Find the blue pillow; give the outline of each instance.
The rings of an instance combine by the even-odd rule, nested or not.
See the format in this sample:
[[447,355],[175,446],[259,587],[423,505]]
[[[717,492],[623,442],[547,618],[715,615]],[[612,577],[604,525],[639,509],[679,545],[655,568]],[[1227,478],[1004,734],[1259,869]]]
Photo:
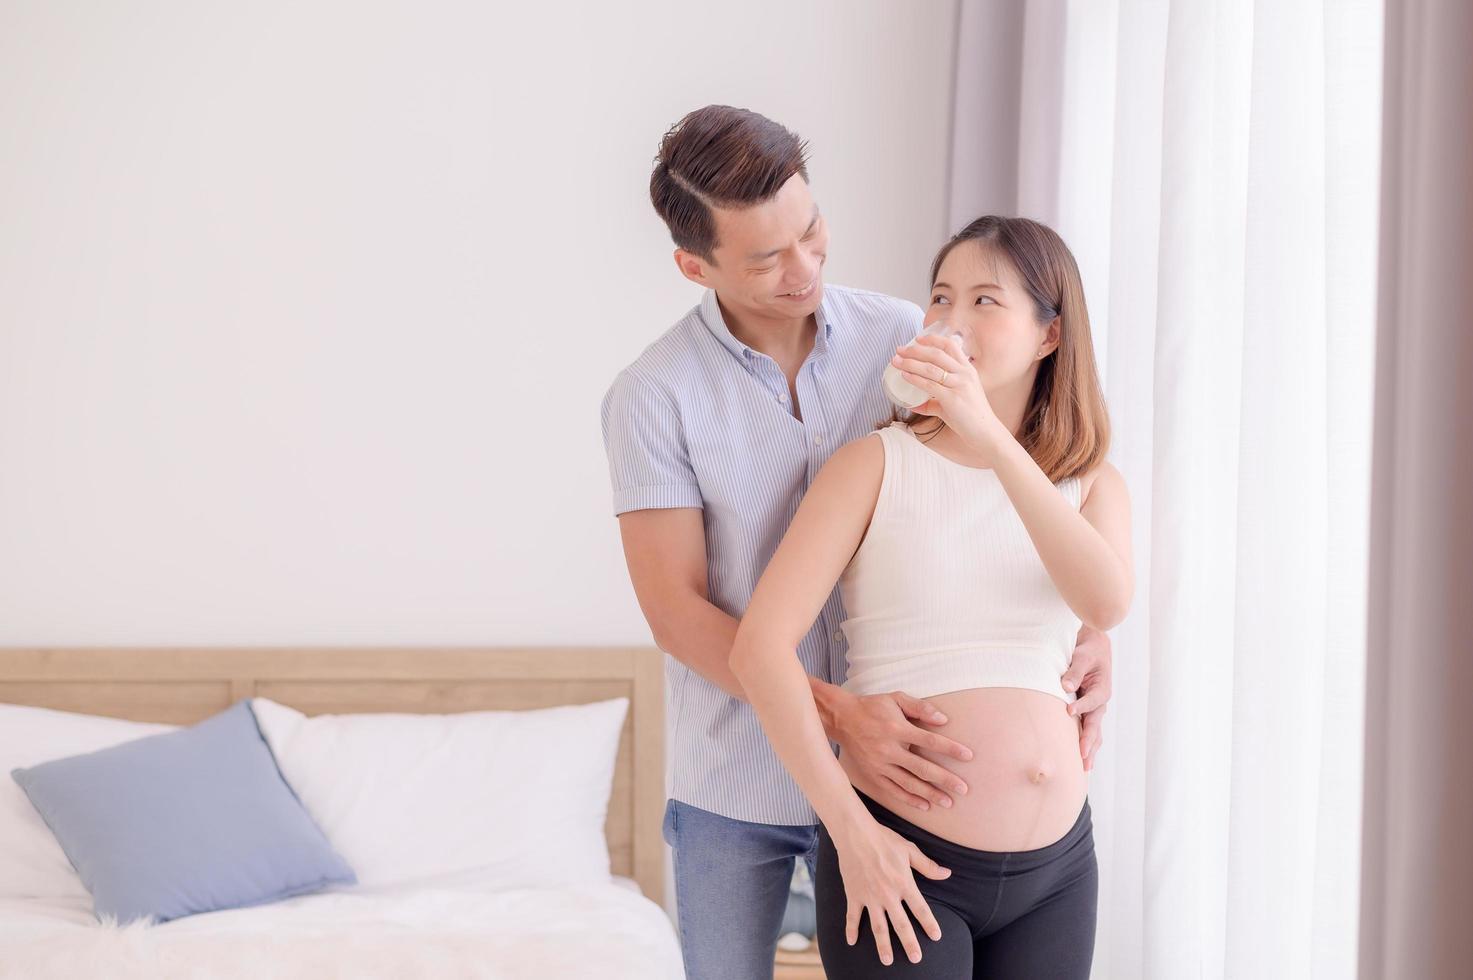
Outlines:
[[11,775],[28,795],[92,895],[96,918],[112,917],[120,924],[146,916],[162,922],[196,913],[262,904],[340,884],[356,884],[356,874],[333,848],[283,778],[245,698],[228,709],[190,727],[145,737],[97,751],[12,770]]

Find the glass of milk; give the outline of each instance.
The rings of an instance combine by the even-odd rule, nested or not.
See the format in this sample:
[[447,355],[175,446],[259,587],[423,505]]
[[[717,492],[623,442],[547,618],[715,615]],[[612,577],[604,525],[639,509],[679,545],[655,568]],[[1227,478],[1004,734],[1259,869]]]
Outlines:
[[[928,393],[905,379],[901,370],[892,363],[886,366],[881,384],[889,400],[898,407],[905,409],[914,409],[923,404],[931,397]],[[944,319],[923,327],[916,336],[917,339],[924,336],[956,337],[966,351],[966,339],[960,330],[954,328]]]

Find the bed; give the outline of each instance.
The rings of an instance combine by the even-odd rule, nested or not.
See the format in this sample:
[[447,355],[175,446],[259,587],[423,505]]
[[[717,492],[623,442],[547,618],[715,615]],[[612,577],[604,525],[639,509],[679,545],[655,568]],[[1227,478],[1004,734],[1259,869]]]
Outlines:
[[14,899],[0,902],[0,978],[273,977],[677,978],[683,976],[675,933],[662,907],[664,872],[660,821],[664,802],[662,656],[652,648],[526,648],[386,648],[0,649],[0,701],[138,721],[190,725],[249,697],[269,698],[310,715],[373,712],[449,713],[492,709],[517,710],[629,697],[631,705],[619,740],[606,831],[613,880],[607,884],[504,890],[482,887],[473,877],[447,885],[373,889],[335,889],[254,907],[205,913],[158,924],[101,925],[86,904]]

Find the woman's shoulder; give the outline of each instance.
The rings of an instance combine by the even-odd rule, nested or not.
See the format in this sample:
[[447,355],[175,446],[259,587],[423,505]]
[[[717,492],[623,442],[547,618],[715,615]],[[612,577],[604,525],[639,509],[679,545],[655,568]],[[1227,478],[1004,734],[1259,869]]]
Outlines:
[[851,502],[857,507],[873,507],[884,478],[886,462],[886,452],[882,439],[878,437],[883,430],[877,430],[867,435],[859,437],[839,447],[822,466],[803,497],[803,506],[816,506],[822,509],[841,509]]
[[1101,460],[1097,465],[1076,478],[1080,484],[1080,501],[1081,507],[1088,501],[1097,487],[1102,493],[1115,489],[1123,492],[1125,488],[1124,478],[1117,468],[1107,460]]
[[834,467],[859,473],[883,470],[885,456],[885,440],[899,434],[893,430],[893,425],[879,428],[846,443],[834,452],[826,463],[825,468]]

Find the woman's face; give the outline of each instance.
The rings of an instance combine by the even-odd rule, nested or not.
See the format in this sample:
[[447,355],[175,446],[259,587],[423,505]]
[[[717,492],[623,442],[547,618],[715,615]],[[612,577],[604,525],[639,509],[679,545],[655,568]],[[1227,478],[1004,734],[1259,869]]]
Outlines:
[[1009,260],[991,247],[973,240],[955,246],[943,261],[931,291],[931,301],[925,317],[927,325],[945,319],[962,332],[971,359],[986,389],[1001,387],[1032,375],[1041,357],[1057,347],[1058,319],[1041,325],[1036,318],[1034,303]]

